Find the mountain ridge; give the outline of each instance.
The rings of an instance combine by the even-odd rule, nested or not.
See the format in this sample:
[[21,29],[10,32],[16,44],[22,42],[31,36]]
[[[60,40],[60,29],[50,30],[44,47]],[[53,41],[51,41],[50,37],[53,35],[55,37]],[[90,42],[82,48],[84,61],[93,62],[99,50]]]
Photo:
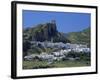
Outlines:
[[65,33],[60,32],[57,30],[57,26],[55,20],[52,21],[47,23],[41,24],[39,24],[34,27],[28,28],[23,30],[23,40],[38,41],[42,42],[47,41],[57,42],[70,43],[85,44],[89,45],[90,47],[90,27],[87,28],[77,32],[73,32]]
[[91,39],[90,34],[91,30],[90,32],[90,27],[87,28],[78,32],[71,32],[67,34],[66,33],[66,37],[72,42],[70,43],[74,43],[87,44],[89,47],[90,45],[90,37]]
[[43,24],[39,24],[35,27],[30,28],[26,29],[23,31],[25,33],[23,34],[24,40],[38,41],[42,41],[40,42],[47,41],[60,42],[66,43],[69,42],[71,42],[57,30],[56,22],[54,20],[48,23]]

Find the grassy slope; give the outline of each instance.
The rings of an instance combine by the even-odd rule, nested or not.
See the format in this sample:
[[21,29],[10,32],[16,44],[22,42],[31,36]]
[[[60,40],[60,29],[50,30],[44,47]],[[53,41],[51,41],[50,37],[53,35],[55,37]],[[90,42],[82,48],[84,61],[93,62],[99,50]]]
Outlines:
[[84,29],[83,31],[77,32],[72,32],[67,34],[67,38],[73,43],[78,43],[89,44],[90,46],[90,28],[86,28],[88,29]]
[[[69,61],[58,61],[60,62],[55,61],[55,62],[49,65],[48,64],[48,62],[46,61],[24,61],[23,64],[23,69],[31,69],[41,66],[42,67],[46,67],[47,66],[50,68],[57,68],[70,67],[79,67],[90,66],[90,61],[71,61],[67,60]],[[88,63],[88,64],[87,65],[87,63]]]

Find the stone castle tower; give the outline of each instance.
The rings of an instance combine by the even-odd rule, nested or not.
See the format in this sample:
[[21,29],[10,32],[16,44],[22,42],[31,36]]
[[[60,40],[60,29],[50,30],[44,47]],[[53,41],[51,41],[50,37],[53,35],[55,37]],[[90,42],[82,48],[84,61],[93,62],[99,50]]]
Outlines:
[[56,24],[56,20],[51,20],[51,23]]

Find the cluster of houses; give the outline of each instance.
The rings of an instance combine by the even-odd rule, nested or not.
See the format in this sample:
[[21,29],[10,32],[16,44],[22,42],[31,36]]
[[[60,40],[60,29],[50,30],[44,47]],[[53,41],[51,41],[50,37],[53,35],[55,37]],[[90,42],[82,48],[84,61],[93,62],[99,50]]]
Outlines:
[[65,44],[61,42],[59,43],[55,43],[47,42],[49,43],[43,42],[32,42],[32,44],[34,44],[38,46],[39,45],[46,47],[63,47],[66,49],[62,49],[58,51],[49,53],[42,52],[41,54],[34,54],[28,55],[23,58],[26,60],[47,60],[48,61],[48,65],[49,64],[55,61],[59,61],[63,59],[72,60],[78,60],[81,58],[77,57],[73,58],[74,57],[66,57],[67,54],[72,51],[77,52],[83,52],[87,53],[90,52],[90,48],[87,47],[87,45],[77,44],[73,44],[67,43]]
[[37,46],[41,46],[47,48],[56,48],[60,49],[58,48],[62,49],[63,48],[67,51],[71,50],[69,51],[80,52],[90,52],[90,48],[87,47],[87,45],[79,44],[75,44],[67,43],[57,42],[59,43],[55,42],[57,43],[49,42],[39,42],[33,41],[30,43]]
[[55,61],[59,61],[67,57],[65,55],[69,52],[65,50],[62,50],[58,52],[53,52],[48,54],[44,52],[43,52],[40,54],[32,54],[24,57],[25,60],[30,60],[28,61],[35,60],[37,60],[35,59],[42,61],[44,60],[50,62],[48,63]]
[[56,43],[50,42],[44,41],[46,42],[41,42],[37,41],[39,42],[35,41],[31,41],[31,45],[32,44],[37,46],[40,45],[44,47],[45,47],[49,48],[47,47],[53,48],[57,47],[58,48],[62,48],[65,47],[63,48],[68,49],[81,48],[87,48],[87,45],[79,44],[73,44],[69,43],[57,42]]

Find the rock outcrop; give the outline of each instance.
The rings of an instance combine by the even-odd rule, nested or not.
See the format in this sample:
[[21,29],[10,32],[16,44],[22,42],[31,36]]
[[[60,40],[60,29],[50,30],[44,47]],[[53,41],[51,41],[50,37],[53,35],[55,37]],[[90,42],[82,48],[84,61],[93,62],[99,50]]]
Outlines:
[[43,24],[39,24],[35,27],[30,28],[26,29],[23,31],[24,33],[23,37],[24,35],[24,39],[27,39],[33,41],[40,41],[41,42],[46,41],[59,42],[64,42],[65,43],[70,42],[67,38],[62,35],[57,29],[56,23],[54,20],[48,23]]

